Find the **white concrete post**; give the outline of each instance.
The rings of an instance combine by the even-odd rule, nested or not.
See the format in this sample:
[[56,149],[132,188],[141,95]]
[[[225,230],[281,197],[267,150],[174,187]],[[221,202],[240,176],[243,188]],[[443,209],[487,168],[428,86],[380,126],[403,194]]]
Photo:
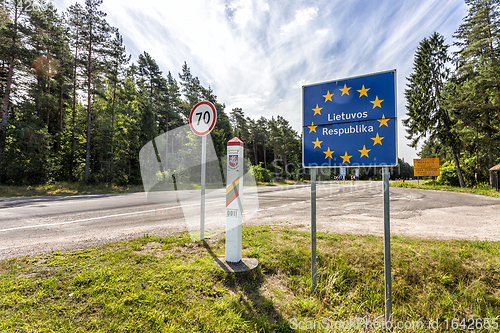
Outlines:
[[230,263],[237,263],[241,261],[242,257],[242,215],[243,211],[242,202],[243,178],[243,145],[242,141],[235,137],[227,142],[227,167],[226,210],[226,261]]

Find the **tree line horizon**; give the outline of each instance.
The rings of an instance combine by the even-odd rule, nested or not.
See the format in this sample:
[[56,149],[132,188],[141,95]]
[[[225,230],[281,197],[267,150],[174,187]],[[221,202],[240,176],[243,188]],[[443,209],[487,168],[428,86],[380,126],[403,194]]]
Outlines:
[[[177,78],[169,70],[165,75],[150,54],[145,51],[132,63],[118,29],[109,25],[100,7],[102,0],[86,0],[84,5],[75,3],[59,14],[51,5],[39,10],[23,7],[26,2],[11,0],[0,6],[0,90],[2,98],[2,123],[0,131],[0,184],[31,185],[55,181],[82,181],[88,183],[141,184],[139,151],[143,145],[162,133],[187,124],[191,108],[204,99],[214,104],[218,111],[217,122],[211,134],[217,156],[225,156],[226,144],[235,135],[243,141],[250,162],[263,181],[276,176],[292,180],[299,174],[307,177],[307,170],[301,169],[302,151],[301,134],[297,133],[283,116],[254,119],[246,117],[242,108],[233,108],[229,113],[210,86],[204,87],[185,61]],[[498,142],[498,100],[491,91],[494,83],[483,89],[484,71],[478,74],[481,62],[470,66],[467,73],[468,85],[476,78],[476,91],[487,91],[488,114],[476,115],[471,102],[466,106],[441,97],[451,95],[450,81],[459,88],[464,76],[455,75],[458,71],[445,70],[453,60],[439,34],[423,40],[415,54],[414,72],[410,75],[405,93],[409,118],[404,123],[413,148],[425,137],[421,157],[440,157],[445,167],[460,165],[454,174],[460,184],[472,185],[488,180],[488,172],[482,169],[499,160]],[[498,0],[467,0],[470,10],[464,24],[489,8],[490,21],[498,17]],[[399,158],[400,168],[394,178],[413,178],[412,166]],[[495,63],[498,52],[498,28],[491,43],[489,64]],[[377,170],[362,171],[362,177],[377,177]],[[479,147],[480,142],[488,142],[491,147]],[[424,104],[422,96],[432,101]],[[468,122],[466,117],[477,117]],[[471,59],[459,58],[465,63]],[[498,66],[492,72],[499,73]],[[446,94],[439,93],[445,88]]]

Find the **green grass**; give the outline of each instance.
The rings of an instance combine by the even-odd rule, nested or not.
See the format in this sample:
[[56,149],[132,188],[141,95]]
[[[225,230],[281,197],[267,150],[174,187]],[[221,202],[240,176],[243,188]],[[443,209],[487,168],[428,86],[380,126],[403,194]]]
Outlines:
[[391,187],[396,187],[415,188],[431,190],[450,191],[456,192],[460,192],[484,195],[496,197],[500,197],[500,192],[490,188],[490,186],[486,184],[473,187],[474,188],[462,188],[453,186],[443,185],[434,185],[434,181],[433,180],[429,181],[420,181],[420,184],[413,182],[407,182],[398,181],[389,183]]
[[280,179],[282,180],[278,180],[271,182],[260,182],[258,181],[256,182],[257,186],[272,186],[291,185],[301,184],[305,183],[302,181],[288,180]]
[[89,185],[77,182],[56,182],[50,184],[27,186],[18,186],[0,185],[0,197],[48,196],[69,195],[100,194],[115,193],[144,192],[142,185],[121,186],[105,184],[93,185]]
[[[143,185],[117,186],[118,185],[102,184],[92,185],[79,182],[54,182],[54,183],[39,185],[20,186],[8,185],[0,185],[0,197],[18,197],[41,196],[52,196],[75,195],[100,194],[121,193],[144,192]],[[268,183],[257,182],[257,186],[272,186],[297,184],[301,182],[289,181],[282,181],[278,182]],[[200,184],[183,184],[182,189],[200,189]],[[219,188],[220,185],[214,186],[207,184],[206,188]]]
[[[212,238],[206,243],[192,242],[187,234],[166,238],[146,236],[134,240],[76,252],[14,258],[0,261],[0,331],[15,332],[263,332],[292,332],[291,325],[294,321],[319,321],[326,317],[334,321],[362,318],[374,321],[384,317],[383,242],[381,237],[321,233],[317,235],[318,286],[316,294],[310,291],[310,234],[286,226],[248,226],[243,229],[243,256],[258,258],[260,264],[256,270],[242,274],[226,273],[215,266],[213,257],[224,255],[224,238]],[[439,321],[468,318],[500,318],[500,242],[425,240],[393,236],[392,241],[392,274],[394,319],[399,321],[439,319]],[[422,332],[448,331],[442,327],[438,330],[423,329]]]

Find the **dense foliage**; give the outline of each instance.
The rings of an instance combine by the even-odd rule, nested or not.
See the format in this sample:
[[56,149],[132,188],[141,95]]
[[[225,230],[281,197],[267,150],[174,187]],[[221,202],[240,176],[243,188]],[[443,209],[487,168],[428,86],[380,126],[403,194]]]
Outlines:
[[487,170],[500,162],[500,0],[465,0],[470,10],[454,35],[457,52],[451,53],[443,38],[438,32],[421,41],[415,55],[413,71],[409,78],[405,95],[407,99],[408,118],[404,120],[412,147],[416,147],[421,139],[425,140],[420,157],[440,157],[442,167],[440,180],[446,184],[456,184],[462,186],[474,186],[480,183],[488,182],[493,185],[494,173]]
[[99,10],[102,0],[86,0],[84,5],[73,4],[61,15],[53,7],[35,8],[25,1],[9,0],[0,5],[0,95],[2,99],[2,123],[0,131],[0,184],[37,184],[55,180],[60,181],[69,180],[93,183],[137,184],[141,182],[139,155],[141,147],[156,136],[185,124],[192,107],[201,100],[213,102],[218,111],[217,123],[211,134],[218,157],[225,156],[226,142],[236,135],[245,143],[246,154],[253,165],[263,165],[262,175],[267,179],[270,171],[282,179],[296,176],[301,158],[300,136],[283,117],[252,119],[245,117],[243,110],[237,107],[226,114],[224,103],[220,102],[211,87],[204,87],[185,62],[177,79],[171,72],[163,73],[155,60],[146,52],[141,53],[135,62],[131,62],[119,31],[106,22],[106,13]]

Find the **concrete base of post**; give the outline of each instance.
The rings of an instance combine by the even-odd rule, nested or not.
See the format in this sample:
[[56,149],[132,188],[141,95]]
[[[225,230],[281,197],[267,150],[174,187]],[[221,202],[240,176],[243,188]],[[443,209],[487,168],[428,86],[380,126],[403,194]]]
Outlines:
[[236,273],[244,272],[252,270],[258,267],[259,263],[257,259],[253,258],[243,258],[237,263],[226,262],[225,257],[215,257],[214,261],[219,268],[227,272]]

